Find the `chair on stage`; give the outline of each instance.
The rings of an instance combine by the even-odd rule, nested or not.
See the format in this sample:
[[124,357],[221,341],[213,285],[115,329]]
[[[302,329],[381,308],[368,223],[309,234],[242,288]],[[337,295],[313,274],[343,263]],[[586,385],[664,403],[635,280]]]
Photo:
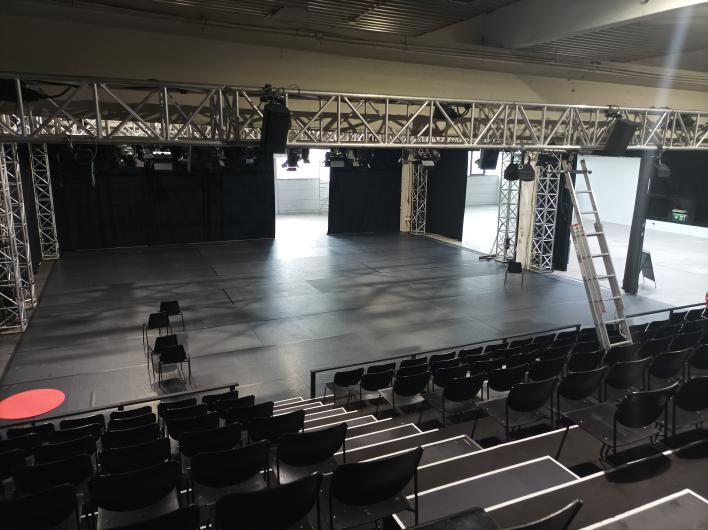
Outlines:
[[[164,301],[160,303],[160,307],[159,311],[162,312],[167,313],[169,323],[169,317],[176,316],[180,316],[182,325],[182,330],[185,331],[184,317],[180,307],[179,302],[175,300],[176,301]],[[171,329],[171,323],[170,326]]]

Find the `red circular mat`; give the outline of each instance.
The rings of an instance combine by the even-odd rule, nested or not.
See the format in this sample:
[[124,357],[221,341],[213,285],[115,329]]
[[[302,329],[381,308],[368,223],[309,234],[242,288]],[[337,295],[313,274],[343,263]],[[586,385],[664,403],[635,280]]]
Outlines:
[[65,394],[59,390],[53,389],[35,389],[18,393],[6,398],[0,402],[0,419],[9,420],[28,418],[44,414],[56,408],[64,402],[65,398]]

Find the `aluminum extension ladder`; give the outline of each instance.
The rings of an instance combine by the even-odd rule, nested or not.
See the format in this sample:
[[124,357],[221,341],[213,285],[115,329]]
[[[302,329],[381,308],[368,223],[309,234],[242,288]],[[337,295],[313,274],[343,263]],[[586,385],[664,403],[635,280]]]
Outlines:
[[[600,219],[585,160],[581,160],[580,165],[582,169],[578,171],[570,170],[566,161],[562,161],[562,168],[573,203],[575,223],[570,227],[582,277],[599,340],[606,351],[612,347],[632,344],[631,334],[625,317],[623,300],[602,224]],[[608,332],[608,325],[615,325],[623,340],[612,343]],[[571,177],[572,174],[584,176],[585,190],[576,190]],[[583,211],[578,197],[581,193],[589,198],[591,209]],[[607,280],[610,286],[611,296],[606,296],[600,285],[600,280]],[[582,218],[592,216],[592,229],[587,231]],[[607,315],[606,302],[611,302],[614,312],[610,319],[606,319]],[[592,249],[589,238],[596,238],[600,251]],[[597,271],[596,264],[601,259],[605,272]]]

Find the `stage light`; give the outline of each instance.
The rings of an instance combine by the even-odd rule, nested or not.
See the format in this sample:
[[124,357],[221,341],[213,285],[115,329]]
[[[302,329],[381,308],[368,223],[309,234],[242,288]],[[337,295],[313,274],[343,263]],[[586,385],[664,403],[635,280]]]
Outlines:
[[671,170],[669,166],[661,161],[660,157],[655,163],[655,177],[660,178],[666,179],[671,177]]
[[289,170],[296,170],[299,162],[301,158],[301,149],[291,149],[293,148],[287,150],[287,157],[285,162],[280,166]]
[[337,168],[341,168],[345,167],[347,162],[347,158],[344,153],[337,149],[333,149],[325,154],[325,161],[324,163],[325,167]]
[[300,154],[302,162],[306,164],[310,164],[309,155],[310,149],[308,148],[304,148],[300,150]]
[[420,149],[416,154],[417,159],[419,160],[422,166],[427,167],[433,167],[440,158],[440,152],[435,149]]

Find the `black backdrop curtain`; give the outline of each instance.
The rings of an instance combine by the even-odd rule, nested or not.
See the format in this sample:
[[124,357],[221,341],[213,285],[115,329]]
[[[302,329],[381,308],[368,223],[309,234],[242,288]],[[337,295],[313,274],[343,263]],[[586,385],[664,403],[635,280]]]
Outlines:
[[370,163],[371,167],[359,167],[331,168],[330,177],[328,234],[337,234],[398,231],[400,224],[401,173],[400,150],[381,150],[374,150]]
[[468,165],[468,151],[455,149],[441,150],[441,155],[435,166],[429,170],[428,181],[426,223],[426,231],[461,241],[463,231]]
[[[552,260],[552,266],[554,270],[566,271],[570,257],[570,244],[571,238],[570,227],[573,222],[573,206],[570,192],[566,186],[566,179],[563,173],[560,177],[560,194],[558,200],[555,228],[553,253]],[[577,169],[577,156],[573,160],[573,169]],[[575,184],[576,176],[571,174],[572,183]]]
[[[129,167],[117,163],[116,149],[110,146],[102,147],[87,146],[69,150],[65,147],[50,147],[50,159],[57,225],[61,250],[68,250],[258,238],[273,238],[275,229],[273,165],[271,160],[262,160],[251,166],[243,166],[239,149],[226,150],[223,168],[208,148],[192,148],[190,166],[177,163],[180,151],[173,149],[173,171],[155,171],[149,168]],[[87,159],[94,157],[93,174]],[[76,156],[77,149],[87,151]]]

